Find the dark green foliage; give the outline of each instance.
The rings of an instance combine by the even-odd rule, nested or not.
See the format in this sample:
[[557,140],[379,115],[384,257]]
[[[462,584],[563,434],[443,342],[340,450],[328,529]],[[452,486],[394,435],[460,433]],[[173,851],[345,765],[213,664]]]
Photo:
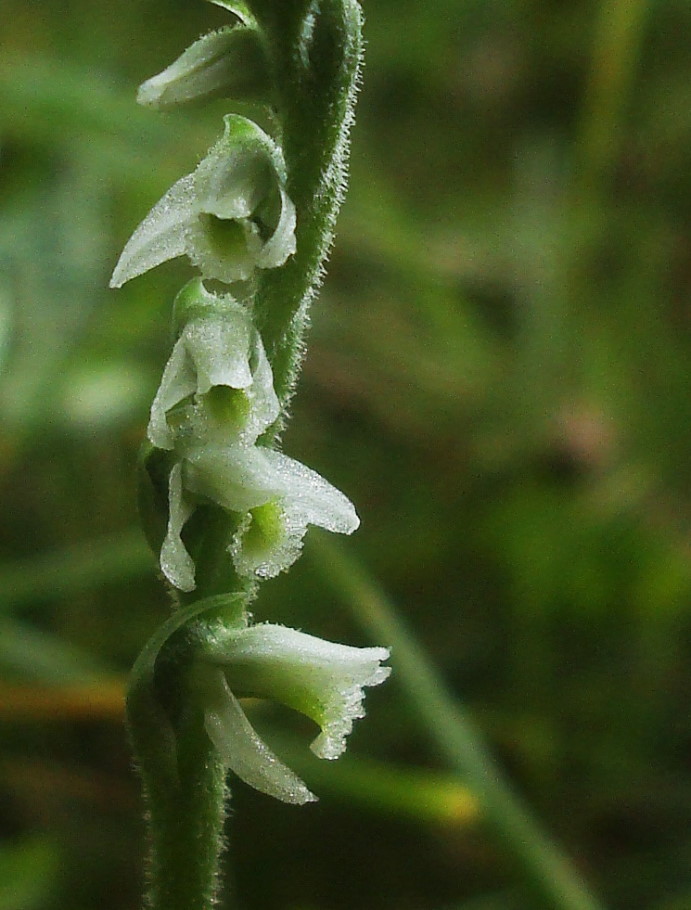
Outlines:
[[[364,523],[348,550],[373,572],[486,735],[509,776],[612,909],[682,910],[691,904],[689,521],[690,402],[689,9],[685,3],[636,4],[366,0],[367,69],[355,132],[351,187],[324,291],[312,313],[310,348],[289,434],[291,453],[322,471],[356,503]],[[229,21],[224,10],[189,0],[118,0],[112,4],[2,1],[0,40],[0,401],[3,510],[0,580],[0,910],[130,910],[138,903],[141,842],[138,789],[121,724],[120,680],[169,608],[137,526],[134,473],[148,409],[165,358],[170,302],[192,269],[176,261],[114,293],[104,290],[129,231],[176,178],[192,169],[217,134],[222,104],[202,113],[157,115],[134,106],[136,84],[164,67],[196,35]],[[356,732],[343,771],[296,767],[323,797],[317,807],[288,808],[238,785],[233,802],[231,875],[245,910],[534,910],[501,847],[481,832],[471,811],[412,810],[405,774],[425,770],[450,808],[460,796],[439,781],[445,767],[393,682],[369,697],[369,722]],[[308,558],[261,591],[261,615],[333,638],[369,643]],[[266,715],[267,739],[302,722],[273,710]],[[375,770],[357,754],[394,767],[401,803]],[[606,32],[615,6],[630,9],[632,21],[615,35]]]

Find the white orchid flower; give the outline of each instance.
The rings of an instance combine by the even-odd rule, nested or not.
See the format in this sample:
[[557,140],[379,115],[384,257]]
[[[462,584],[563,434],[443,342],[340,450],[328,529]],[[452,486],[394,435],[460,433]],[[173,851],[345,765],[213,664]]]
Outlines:
[[237,114],[225,117],[225,133],[194,172],[180,179],[153,208],[128,241],[113,273],[110,287],[116,287],[168,260],[185,255],[200,269],[203,278],[216,279],[226,283],[248,280],[257,268],[266,269],[280,267],[295,251],[295,209],[285,190],[286,174],[282,153],[270,137],[253,122]]
[[225,445],[206,444],[187,448],[182,459],[180,481],[171,473],[169,493],[169,523],[162,551],[161,568],[173,585],[183,591],[192,591],[195,586],[191,560],[181,539],[183,526],[195,506],[202,502],[212,502],[231,512],[245,516],[231,545],[230,552],[238,573],[245,576],[272,577],[287,569],[298,558],[308,525],[316,525],[333,532],[351,534],[359,525],[359,519],[351,502],[316,472],[281,453],[261,446]]
[[319,758],[336,760],[343,752],[355,719],[364,717],[364,688],[381,684],[390,675],[390,668],[380,664],[390,656],[387,648],[359,648],[332,643],[292,629],[270,624],[261,624],[226,632],[214,642],[207,643],[199,679],[203,680],[203,699],[206,731],[227,766],[252,787],[288,803],[300,804],[317,799],[298,777],[279,761],[253,730],[238,701],[238,696],[250,696],[274,700],[302,713],[314,721],[322,729],[310,747]]
[[181,292],[176,301],[176,314],[184,326],[173,348],[152,406],[147,436],[157,448],[172,450],[178,444],[183,448],[186,434],[195,442],[216,439],[220,441],[229,440],[251,445],[279,416],[280,406],[274,390],[272,373],[259,335],[254,327],[248,310],[229,295],[219,296],[208,292],[200,280],[193,280]]

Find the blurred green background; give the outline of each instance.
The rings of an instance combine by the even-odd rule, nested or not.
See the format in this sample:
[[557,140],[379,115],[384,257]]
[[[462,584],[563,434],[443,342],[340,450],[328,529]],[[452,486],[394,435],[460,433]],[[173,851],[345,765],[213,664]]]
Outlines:
[[[508,776],[608,908],[691,909],[690,517],[691,7],[686,0],[433,0],[366,0],[367,65],[354,137],[351,186],[324,290],[314,309],[308,357],[284,447],[349,494],[362,516],[362,529],[344,545],[348,560],[379,585],[485,735]],[[0,910],[134,910],[140,901],[142,840],[139,793],[122,723],[122,682],[137,652],[168,610],[166,597],[137,526],[134,463],[169,343],[169,303],[193,270],[177,260],[115,292],[105,289],[113,264],[132,229],[170,184],[193,167],[219,132],[223,103],[200,112],[162,116],[136,108],[135,86],[168,63],[198,35],[227,21],[222,10],[194,0],[0,0],[0,470]],[[298,811],[237,785],[233,789],[227,907],[258,910],[533,910],[508,850],[482,825],[483,805],[445,763],[396,676],[368,696],[369,710],[342,762],[325,767],[304,757],[311,730],[286,712],[257,707],[252,718],[322,800]],[[313,530],[306,554],[289,575],[265,584],[255,614],[353,645],[371,642],[367,598],[334,573],[335,558]]]

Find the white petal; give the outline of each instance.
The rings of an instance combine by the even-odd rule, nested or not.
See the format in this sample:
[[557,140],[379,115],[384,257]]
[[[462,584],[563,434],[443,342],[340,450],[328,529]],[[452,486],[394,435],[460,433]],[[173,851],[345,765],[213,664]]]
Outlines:
[[182,591],[189,592],[195,589],[195,565],[181,539],[181,531],[194,509],[186,500],[183,494],[181,468],[179,463],[172,468],[169,479],[169,516],[167,532],[160,553],[160,563],[163,573],[173,586]]
[[181,255],[185,252],[185,232],[191,218],[193,209],[193,175],[187,175],[175,183],[171,188],[153,208],[135,231],[126,245],[114,270],[109,286],[117,287],[166,261]]
[[206,445],[189,449],[185,455],[185,487],[198,496],[205,497],[231,511],[244,512],[265,504],[274,497],[273,477],[267,466],[263,453],[268,450],[238,445],[223,446]]
[[224,134],[200,163],[195,173],[195,193],[199,203],[199,210],[222,219],[242,219],[250,217],[256,210],[258,206],[276,187],[279,179],[273,165],[275,146],[270,137],[253,122],[238,115],[230,115],[224,118],[225,126]]
[[349,534],[356,530],[360,523],[356,512],[348,498],[317,473],[299,462],[279,452],[268,449],[262,449],[267,477],[271,476],[272,489],[282,497],[285,510],[290,520],[296,524],[314,524],[332,532]]
[[250,404],[250,413],[246,427],[241,440],[244,444],[249,445],[255,442],[259,435],[276,421],[280,413],[280,404],[274,389],[272,371],[262,342],[258,332],[254,332],[251,355],[252,363],[252,385],[246,390]]
[[281,188],[281,212],[278,224],[274,232],[264,246],[257,260],[257,267],[269,269],[283,265],[288,258],[295,253],[296,247],[295,229],[296,225],[296,213],[294,204]]
[[190,46],[165,70],[149,79],[140,86],[137,97],[138,103],[162,110],[197,101],[221,96],[236,97],[256,92],[256,85],[264,83],[265,63],[257,34],[254,30],[235,26],[230,26],[204,36]]
[[185,346],[195,366],[197,375],[196,390],[198,394],[205,394],[214,386],[225,386],[236,389],[246,389],[253,381],[249,360],[251,322],[248,314],[239,307],[237,312],[227,308],[224,312],[192,319],[185,328],[183,335]]
[[258,736],[252,727],[238,702],[219,671],[224,692],[223,701],[219,698],[205,707],[205,730],[218,751],[225,765],[252,788],[290,804],[300,805],[317,800],[301,780],[281,762]]
[[196,391],[196,378],[191,361],[186,352],[184,339],[180,338],[175,344],[165,368],[159,388],[152,404],[147,434],[152,444],[162,449],[172,449],[174,445],[174,436],[167,422],[166,416],[168,411]]

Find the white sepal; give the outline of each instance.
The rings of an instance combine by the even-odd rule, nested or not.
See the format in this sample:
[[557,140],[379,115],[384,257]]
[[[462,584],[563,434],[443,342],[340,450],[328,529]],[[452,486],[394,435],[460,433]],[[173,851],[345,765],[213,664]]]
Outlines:
[[259,97],[266,86],[268,69],[258,34],[254,29],[236,25],[226,27],[201,37],[182,53],[173,63],[160,73],[147,80],[140,86],[137,97],[138,103],[159,110],[168,110],[179,106],[220,97],[232,97],[236,100],[247,100]]
[[249,722],[237,699],[228,686],[221,670],[217,671],[212,695],[208,685],[204,707],[204,720],[206,732],[217,750],[224,764],[247,784],[257,790],[289,804],[302,805],[317,799],[294,773],[282,763],[258,736]]
[[181,474],[181,465],[178,463],[173,466],[169,478],[169,516],[166,536],[161,547],[160,558],[161,569],[168,581],[176,588],[186,593],[195,589],[195,565],[181,539],[182,528],[194,510],[184,495]]
[[125,246],[111,278],[110,287],[117,288],[132,279],[169,260],[184,254],[186,250],[185,233],[194,212],[194,175],[187,175],[175,183],[152,209],[135,231]]

